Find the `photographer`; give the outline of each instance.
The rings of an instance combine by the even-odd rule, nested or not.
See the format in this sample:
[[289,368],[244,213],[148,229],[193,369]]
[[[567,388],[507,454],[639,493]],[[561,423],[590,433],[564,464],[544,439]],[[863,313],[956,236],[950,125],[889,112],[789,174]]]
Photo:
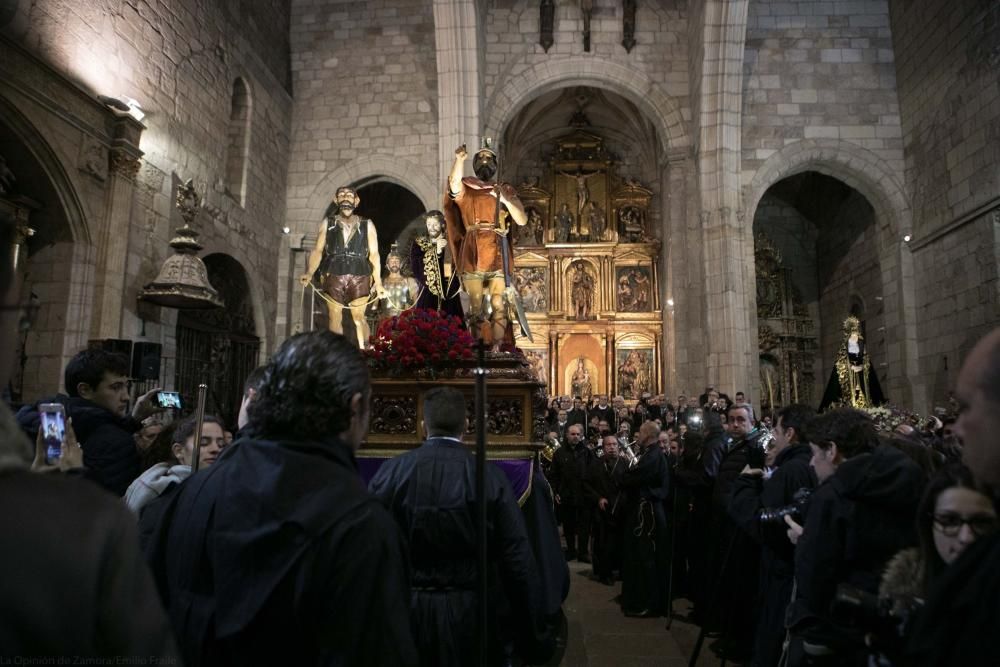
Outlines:
[[898,449],[880,444],[872,420],[863,412],[852,409],[837,409],[819,416],[809,424],[807,435],[812,453],[811,463],[820,483],[810,502],[803,527],[787,515],[784,521],[790,526],[789,537],[797,540],[795,559],[796,596],[789,609],[787,620],[792,636],[789,658],[790,667],[813,664],[865,665],[867,656],[861,633],[835,621],[829,614],[839,584],[846,584],[876,594],[883,566],[897,551],[916,543],[914,512],[922,491],[924,477],[919,467]]
[[809,406],[796,404],[784,407],[778,413],[771,446],[767,452],[767,459],[773,472],[768,476],[763,469],[746,467],[735,482],[728,508],[729,515],[748,534],[761,545],[760,588],[762,592],[762,605],[759,612],[753,652],[755,665],[776,665],[780,659],[784,634],[784,615],[792,594],[794,576],[794,547],[786,537],[783,513],[799,511],[795,503],[796,494],[803,488],[811,490],[815,487],[815,478],[809,464],[812,453],[802,434],[816,412]]
[[714,457],[721,454],[713,487],[709,553],[714,554],[709,571],[714,586],[713,607],[707,620],[709,627],[721,625],[723,636],[716,649],[730,659],[741,660],[752,652],[755,610],[759,562],[759,547],[746,537],[727,512],[731,492],[737,479],[746,468],[764,468],[764,454],[760,442],[763,432],[753,427],[751,409],[745,405],[735,405],[729,408],[729,433],[732,440],[720,450],[713,450]]

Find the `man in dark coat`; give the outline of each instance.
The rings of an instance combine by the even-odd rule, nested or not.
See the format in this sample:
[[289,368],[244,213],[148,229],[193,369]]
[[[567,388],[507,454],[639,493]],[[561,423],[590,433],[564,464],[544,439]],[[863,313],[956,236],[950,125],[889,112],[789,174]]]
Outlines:
[[777,413],[771,449],[766,453],[773,472],[766,480],[764,469],[747,467],[734,483],[728,509],[731,518],[761,546],[760,588],[762,593],[754,642],[753,665],[763,667],[779,664],[785,634],[784,617],[791,597],[794,580],[794,545],[787,539],[785,521],[767,512],[791,506],[800,489],[812,490],[815,486],[815,477],[809,464],[812,453],[804,438],[805,428],[816,413],[810,406],[795,404],[784,407]]
[[666,458],[658,446],[659,427],[650,420],[641,426],[637,435],[638,462],[624,472],[621,479],[621,487],[627,493],[622,552],[622,583],[621,606],[625,615],[644,617],[665,615],[668,611],[669,602],[667,598],[669,544],[664,503],[669,493],[669,475]]
[[[384,463],[368,485],[371,492],[389,509],[408,540],[413,577],[411,588],[411,620],[422,664],[427,667],[458,667],[476,662],[476,571],[477,531],[476,524],[475,457],[460,440],[468,427],[463,393],[451,387],[438,387],[426,393],[423,404],[423,428],[429,436],[422,446]],[[491,589],[488,658],[490,665],[508,665],[512,644],[518,656],[530,662],[545,662],[555,646],[546,632],[541,606],[541,581],[521,512],[505,474],[496,466],[486,466],[486,496]]]
[[587,469],[595,457],[584,441],[582,424],[572,424],[566,430],[566,441],[555,453],[549,472],[549,479],[554,491],[557,508],[567,546],[566,559],[589,563],[589,543],[591,516],[590,509],[584,496],[583,482]]
[[187,665],[414,665],[417,659],[409,627],[409,583],[403,542],[391,515],[367,493],[357,473],[354,454],[369,426],[370,381],[364,358],[348,339],[325,330],[290,337],[275,353],[248,411],[247,437],[231,445],[217,463],[189,478],[169,500],[146,549]]
[[603,456],[592,461],[589,466],[584,481],[584,493],[587,504],[593,513],[593,575],[600,582],[609,585],[613,585],[613,570],[619,566],[621,542],[621,525],[616,514],[619,509],[624,509],[624,505],[621,501],[620,480],[627,464],[619,457],[617,436],[606,433],[602,438]]
[[751,408],[744,404],[731,405],[727,414],[731,440],[722,450],[712,495],[710,553],[714,555],[709,570],[714,576],[709,577],[713,587],[714,609],[710,612],[709,623],[721,627],[723,635],[721,642],[715,647],[731,659],[744,660],[752,651],[756,614],[755,610],[759,572],[760,547],[738,528],[727,512],[730,494],[738,477],[746,467],[762,469],[764,465],[764,453],[759,441],[764,432],[754,427]]
[[847,628],[831,619],[829,610],[839,585],[848,584],[876,595],[885,564],[893,555],[917,542],[914,513],[923,489],[924,475],[920,467],[898,449],[887,445],[880,445],[872,420],[863,412],[846,408],[827,412],[810,422],[807,435],[813,455],[811,459],[819,484],[809,503],[804,526],[800,527],[792,518],[785,517],[786,523],[797,531],[802,529],[795,552],[796,595],[790,607],[787,622],[794,638],[789,665],[804,664],[802,654],[813,654],[818,650],[832,651],[843,665],[867,665],[867,652],[860,631]]
[[18,422],[32,440],[39,429],[38,405],[45,403],[59,403],[63,405],[83,451],[85,476],[118,496],[123,496],[128,487],[142,472],[134,434],[142,428],[142,420],[158,411],[154,398],[159,389],[153,389],[138,399],[131,414],[127,414],[129,398],[129,361],[125,356],[100,349],[86,349],[75,355],[67,365],[64,374],[64,382],[68,395],[59,395],[22,408],[17,415]]
[[[967,548],[957,560],[947,567],[929,592],[924,610],[916,616],[909,633],[908,653],[912,664],[933,667],[960,665],[964,667],[986,667],[1000,664],[1000,644],[995,638],[1000,606],[1000,532],[981,538]],[[995,329],[975,345],[964,362],[956,384],[956,396],[962,409],[954,429],[963,441],[963,459],[981,484],[991,493],[995,505],[1000,506],[1000,443],[996,440],[1000,429],[1000,329]]]

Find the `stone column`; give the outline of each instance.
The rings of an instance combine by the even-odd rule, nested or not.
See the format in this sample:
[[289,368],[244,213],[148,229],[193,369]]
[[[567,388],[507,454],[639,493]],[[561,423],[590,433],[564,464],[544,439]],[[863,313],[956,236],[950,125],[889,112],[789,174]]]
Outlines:
[[91,337],[96,339],[117,338],[121,337],[125,273],[135,180],[143,153],[138,148],[144,126],[126,113],[114,112],[113,135],[109,158],[110,165],[102,223],[95,238],[97,257],[93,318],[91,322]]
[[482,84],[482,52],[481,33],[476,3],[460,0],[435,0],[433,5],[437,53],[439,150],[439,179],[443,195],[444,181],[454,160],[454,151],[460,144],[467,143],[470,155],[479,147],[482,126],[481,113],[483,89]]
[[[745,391],[749,400],[755,402],[751,380],[756,376],[757,331],[751,331],[751,312],[755,298],[752,264],[752,236],[745,228],[741,207],[741,149],[742,73],[748,4],[747,0],[707,0],[704,4],[704,24],[693,29],[702,29],[704,41],[697,123],[698,129],[698,166],[704,271],[705,329],[708,351],[705,361],[708,382],[727,391]],[[692,394],[702,388],[687,387]]]

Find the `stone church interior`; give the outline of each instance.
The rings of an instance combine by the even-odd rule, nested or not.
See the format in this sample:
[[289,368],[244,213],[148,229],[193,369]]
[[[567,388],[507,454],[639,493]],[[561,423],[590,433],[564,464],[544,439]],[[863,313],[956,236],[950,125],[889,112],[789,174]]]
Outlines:
[[[739,394],[771,428],[785,405],[846,405],[946,425],[956,419],[963,362],[1000,320],[1000,3],[990,0],[209,0],[0,0],[0,214],[13,222],[14,301],[31,316],[4,344],[13,359],[3,398],[14,411],[67,391],[64,369],[84,349],[125,354],[132,404],[152,389],[178,393],[186,416],[199,407],[235,433],[250,374],[295,335],[330,328],[367,347],[429,287],[413,269],[429,212],[448,211],[456,196],[450,176],[458,147],[467,146],[466,181],[486,140],[495,158],[497,215],[508,223],[496,240],[508,255],[493,279],[506,296],[484,296],[485,318],[509,317],[510,353],[523,359],[535,391],[518,404],[498,371],[504,418],[521,419],[507,434],[519,449],[567,441],[560,409],[612,403],[612,430],[627,416],[636,436],[651,405],[665,433],[704,397]],[[572,576],[578,616],[561,664],[644,664],[651,656],[688,658],[699,631],[695,624],[637,630],[649,645],[612,657],[609,629],[578,630],[584,616],[608,605],[605,588],[580,589]],[[356,195],[355,215],[372,228],[370,288],[342,304],[317,280],[319,256],[350,240],[333,232],[344,187]],[[418,400],[390,381],[376,406],[370,442],[394,454],[420,442]],[[442,281],[474,323],[458,248],[440,241]],[[506,428],[491,409],[491,430],[502,442]]]

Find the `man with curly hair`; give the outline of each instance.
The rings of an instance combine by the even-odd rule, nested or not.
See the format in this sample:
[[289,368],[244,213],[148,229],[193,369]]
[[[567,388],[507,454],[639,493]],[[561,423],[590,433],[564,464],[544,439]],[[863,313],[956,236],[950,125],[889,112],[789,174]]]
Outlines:
[[249,406],[245,437],[231,445],[215,464],[189,478],[167,504],[146,551],[187,665],[232,665],[263,664],[412,665],[416,660],[409,624],[409,587],[403,541],[391,516],[365,490],[358,477],[354,455],[368,427],[371,387],[365,359],[348,338],[322,330],[289,338],[273,356]]

